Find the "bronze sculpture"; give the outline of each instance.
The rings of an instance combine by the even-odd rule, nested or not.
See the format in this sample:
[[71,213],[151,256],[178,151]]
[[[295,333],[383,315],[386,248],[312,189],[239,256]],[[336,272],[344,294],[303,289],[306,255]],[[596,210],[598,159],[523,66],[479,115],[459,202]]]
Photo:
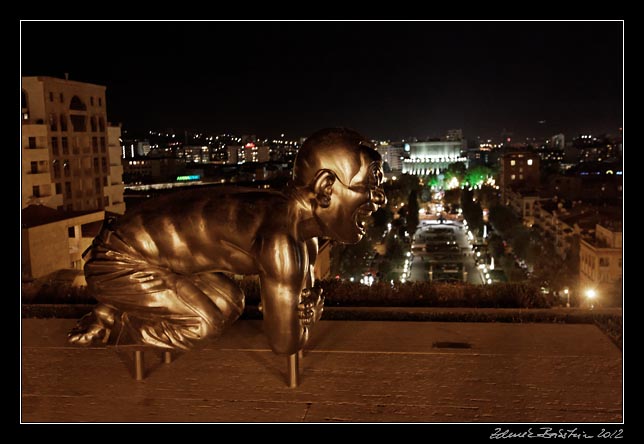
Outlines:
[[293,357],[307,343],[310,328],[322,315],[324,299],[319,288],[314,286],[313,267],[316,261],[318,238],[328,238],[344,243],[355,243],[365,235],[363,220],[387,202],[381,184],[383,174],[381,157],[368,140],[353,130],[337,128],[318,131],[304,142],[295,160],[292,179],[284,192],[250,189],[230,188],[214,191],[194,190],[176,193],[149,201],[115,221],[108,221],[85,254],[85,273],[89,290],[99,302],[93,312],[85,316],[69,334],[70,343],[88,345],[98,340],[108,340],[117,344],[139,344],[169,350],[190,348],[205,339],[216,337],[243,313],[245,296],[226,273],[259,275],[264,328],[273,352]]

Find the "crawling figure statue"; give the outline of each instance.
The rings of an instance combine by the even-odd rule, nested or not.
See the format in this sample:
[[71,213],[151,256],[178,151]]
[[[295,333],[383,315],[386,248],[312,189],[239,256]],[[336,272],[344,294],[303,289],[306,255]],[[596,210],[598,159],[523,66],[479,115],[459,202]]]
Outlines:
[[327,238],[343,243],[356,243],[365,233],[363,220],[387,202],[381,184],[383,174],[381,157],[368,140],[353,130],[338,128],[318,131],[304,142],[295,159],[292,178],[283,192],[229,187],[218,190],[187,190],[151,200],[116,220],[106,220],[101,231],[85,254],[85,273],[89,292],[100,302],[91,313],[85,316],[69,334],[70,343],[86,345],[105,340],[115,344],[141,344],[166,349],[188,349],[205,340],[217,337],[243,313],[245,296],[228,274],[259,275],[264,329],[274,353],[291,355],[304,348],[311,328],[322,314],[324,300],[320,289],[314,285],[313,268],[316,260],[319,238]]

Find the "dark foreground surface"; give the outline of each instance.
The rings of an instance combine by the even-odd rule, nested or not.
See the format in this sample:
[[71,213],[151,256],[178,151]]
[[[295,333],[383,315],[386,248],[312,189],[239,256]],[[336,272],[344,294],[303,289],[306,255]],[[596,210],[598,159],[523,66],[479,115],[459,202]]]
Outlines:
[[622,353],[595,325],[586,324],[344,321],[322,321],[316,328],[304,359],[301,386],[291,390],[285,385],[286,358],[272,354],[268,347],[259,321],[238,321],[225,335],[205,348],[177,356],[171,364],[161,364],[160,353],[146,352],[146,380],[135,381],[132,352],[110,348],[77,348],[66,344],[66,334],[76,321],[72,319],[22,319],[22,422],[420,422],[549,423],[622,422]]

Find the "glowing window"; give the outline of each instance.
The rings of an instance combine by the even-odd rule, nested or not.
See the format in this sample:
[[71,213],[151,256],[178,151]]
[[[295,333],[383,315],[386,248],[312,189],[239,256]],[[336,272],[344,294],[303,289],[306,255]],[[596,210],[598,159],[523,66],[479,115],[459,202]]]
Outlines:
[[510,163],[512,166],[516,165],[516,161],[515,160],[511,160]]
[[527,165],[529,165],[529,166],[533,164],[533,159],[528,159],[527,161]]

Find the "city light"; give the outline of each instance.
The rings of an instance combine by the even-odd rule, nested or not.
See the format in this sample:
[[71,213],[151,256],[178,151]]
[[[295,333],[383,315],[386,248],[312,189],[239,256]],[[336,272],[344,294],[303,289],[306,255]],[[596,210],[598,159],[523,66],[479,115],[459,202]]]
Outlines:
[[454,189],[459,187],[459,182],[457,178],[453,176],[447,184],[447,189]]
[[176,180],[179,181],[187,181],[198,180],[202,177],[199,175],[184,175],[180,176],[177,176]]
[[597,297],[597,293],[595,289],[590,288],[585,291],[585,295],[588,301],[591,310],[594,309],[594,302]]

